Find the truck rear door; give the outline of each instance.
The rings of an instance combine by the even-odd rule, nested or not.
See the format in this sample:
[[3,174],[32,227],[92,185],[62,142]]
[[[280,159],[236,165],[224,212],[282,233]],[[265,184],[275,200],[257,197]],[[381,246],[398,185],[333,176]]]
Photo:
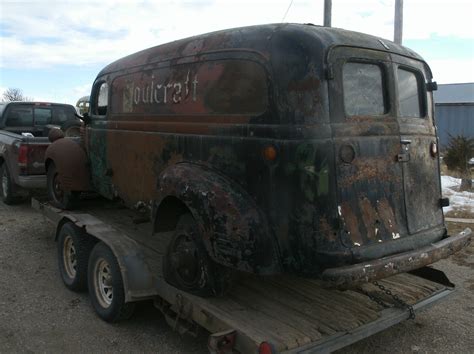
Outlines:
[[426,91],[426,82],[431,78],[431,74],[423,62],[392,54],[393,68],[396,79],[397,98],[396,102],[401,140],[404,151],[402,166],[408,227],[410,235],[433,227],[442,224],[443,216],[440,204],[441,191],[439,175],[439,167],[437,153],[437,142],[432,109],[432,95]]
[[342,223],[341,242],[350,248],[355,248],[397,239],[407,234],[406,215],[404,201],[405,197],[402,165],[398,160],[398,156],[401,152],[401,143],[400,130],[394,103],[394,79],[390,54],[386,52],[352,47],[337,47],[330,52],[328,59],[331,76],[329,80],[331,124],[335,150],[339,217]]

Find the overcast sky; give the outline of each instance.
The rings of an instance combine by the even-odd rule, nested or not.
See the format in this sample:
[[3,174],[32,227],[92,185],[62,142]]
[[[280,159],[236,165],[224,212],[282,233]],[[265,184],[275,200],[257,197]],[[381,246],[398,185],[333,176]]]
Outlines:
[[[37,100],[63,102],[74,104],[80,96],[89,95],[91,85],[99,71],[110,62],[142,49],[197,34],[228,28],[250,25],[281,22],[291,0],[253,1],[198,0],[141,2],[135,1],[77,1],[22,1],[0,0],[0,92],[9,87],[21,88],[24,94]],[[474,82],[474,0],[404,0],[404,17],[403,44],[420,53],[431,66],[436,82],[441,83]],[[394,0],[333,0],[333,26],[367,33],[393,40],[393,28]],[[323,0],[294,0],[283,22],[323,24]]]

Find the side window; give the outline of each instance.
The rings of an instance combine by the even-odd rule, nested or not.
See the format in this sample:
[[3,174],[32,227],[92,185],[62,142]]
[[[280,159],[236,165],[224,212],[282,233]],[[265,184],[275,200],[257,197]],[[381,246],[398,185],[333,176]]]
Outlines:
[[106,82],[102,82],[104,83],[101,83],[96,94],[96,104],[95,111],[94,113],[98,115],[104,115],[107,113],[108,99],[108,86]]
[[346,62],[343,67],[343,80],[344,102],[346,114],[349,116],[367,115],[374,116],[382,115],[388,112],[386,101],[386,90],[384,86],[382,67],[376,64],[356,62]]
[[53,124],[56,124],[61,125],[68,120],[70,120],[74,119],[74,112],[70,109],[63,107],[56,107],[54,108],[53,117]]
[[420,78],[416,73],[402,68],[398,68],[397,73],[398,79],[397,83],[398,87],[398,102],[401,117],[412,117],[419,118],[425,116],[419,88],[420,88]]
[[32,107],[24,106],[15,106],[17,107],[12,107],[8,110],[7,115],[6,126],[19,127],[29,127],[33,126],[33,111]]
[[34,119],[35,125],[46,125],[51,123],[52,117],[52,112],[50,108],[34,108]]

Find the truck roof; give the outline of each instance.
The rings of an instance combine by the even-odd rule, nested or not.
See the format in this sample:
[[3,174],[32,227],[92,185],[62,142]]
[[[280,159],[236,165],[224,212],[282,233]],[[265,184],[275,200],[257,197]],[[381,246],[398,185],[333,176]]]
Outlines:
[[352,46],[389,52],[417,59],[423,60],[421,56],[409,49],[386,39],[362,33],[336,28],[319,26],[311,24],[288,24],[272,24],[252,26],[223,30],[195,36],[164,44],[143,50],[120,59],[108,65],[99,73],[97,77],[116,71],[134,67],[177,58],[196,55],[207,52],[230,49],[237,49],[257,51],[267,57],[271,53],[275,54],[275,41],[283,49],[287,45],[296,41],[303,47],[311,47],[322,52],[321,58],[326,56],[329,49],[336,46]]

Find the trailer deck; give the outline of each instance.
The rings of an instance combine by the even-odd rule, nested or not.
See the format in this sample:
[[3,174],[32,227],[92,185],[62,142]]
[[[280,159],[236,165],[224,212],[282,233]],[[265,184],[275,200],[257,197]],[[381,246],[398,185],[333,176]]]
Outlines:
[[[440,271],[424,267],[421,272],[399,274],[379,281],[377,285],[370,283],[353,290],[343,291],[325,288],[323,282],[288,275],[261,277],[245,274],[239,276],[230,292],[225,297],[201,298],[186,293],[166,283],[162,276],[163,245],[166,244],[169,233],[152,234],[150,222],[140,219],[135,212],[105,201],[87,201],[77,211],[63,211],[55,208],[44,201],[33,199],[32,205],[59,228],[62,222],[70,221],[105,243],[113,250],[121,269],[127,303],[151,298],[173,327],[180,332],[196,332],[197,328],[202,327],[211,333],[209,342],[211,351],[223,350],[227,347],[240,352],[258,352],[261,343],[267,342],[278,352],[330,352],[341,348],[385,329],[410,317],[409,304],[417,312],[452,293],[455,288]],[[407,305],[402,306],[389,293],[394,294]]]

